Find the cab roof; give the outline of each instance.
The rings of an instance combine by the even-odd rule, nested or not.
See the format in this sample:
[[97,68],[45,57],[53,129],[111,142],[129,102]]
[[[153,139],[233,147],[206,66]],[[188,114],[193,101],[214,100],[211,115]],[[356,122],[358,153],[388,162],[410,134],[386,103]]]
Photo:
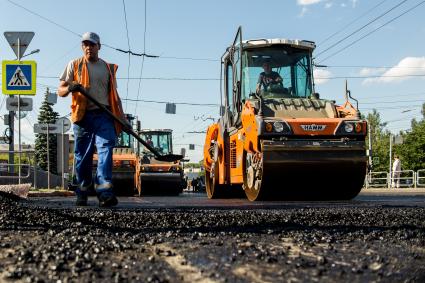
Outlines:
[[310,50],[314,50],[316,46],[314,41],[303,40],[293,39],[295,40],[288,39],[276,38],[274,39],[254,39],[246,40],[242,41],[243,46],[244,48],[257,47],[265,47],[279,44],[283,45],[287,45],[291,46]]

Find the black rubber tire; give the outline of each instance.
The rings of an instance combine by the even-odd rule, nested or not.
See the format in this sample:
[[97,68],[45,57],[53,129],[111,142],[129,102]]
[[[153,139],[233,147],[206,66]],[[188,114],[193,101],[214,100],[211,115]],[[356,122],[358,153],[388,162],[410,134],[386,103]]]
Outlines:
[[211,199],[225,198],[226,185],[222,185],[218,184],[219,176],[219,172],[218,163],[217,161],[213,168],[214,172],[214,174],[213,172],[214,177],[211,176],[211,172],[210,171],[206,171],[205,181],[206,183],[206,190],[208,198]]

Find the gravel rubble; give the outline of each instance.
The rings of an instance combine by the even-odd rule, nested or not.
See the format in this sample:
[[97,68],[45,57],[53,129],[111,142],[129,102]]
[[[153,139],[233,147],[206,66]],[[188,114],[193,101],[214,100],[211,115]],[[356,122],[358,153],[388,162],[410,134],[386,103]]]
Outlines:
[[0,282],[262,282],[425,282],[425,208],[396,206],[350,207],[336,205],[325,207],[291,207],[284,209],[164,209],[133,209],[129,210],[72,208],[56,209],[40,206],[29,205],[30,201],[24,201],[0,195]]

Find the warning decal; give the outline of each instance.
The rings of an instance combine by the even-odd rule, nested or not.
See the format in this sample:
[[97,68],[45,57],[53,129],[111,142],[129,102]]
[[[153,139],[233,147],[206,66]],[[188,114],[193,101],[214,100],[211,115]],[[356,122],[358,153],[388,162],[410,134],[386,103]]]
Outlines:
[[25,95],[36,95],[36,61],[2,61],[2,93],[9,95],[16,95],[20,94]]
[[29,86],[30,84],[19,66],[16,69],[15,73],[13,75],[8,84],[8,86]]

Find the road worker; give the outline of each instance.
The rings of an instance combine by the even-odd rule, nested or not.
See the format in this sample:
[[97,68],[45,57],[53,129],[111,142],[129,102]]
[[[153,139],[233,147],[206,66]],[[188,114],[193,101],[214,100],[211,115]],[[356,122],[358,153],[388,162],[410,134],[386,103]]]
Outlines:
[[[101,45],[99,36],[93,32],[85,32],[81,38],[83,57],[70,61],[61,76],[58,91],[59,96],[65,97],[72,91],[72,103],[71,107],[72,113],[73,129],[75,140],[74,154],[76,174],[78,185],[76,192],[77,197],[76,206],[87,206],[88,192],[90,187],[94,186],[101,207],[117,206],[118,201],[113,191],[112,180],[112,155],[117,136],[121,131],[121,126],[82,94],[78,91],[78,87],[84,87],[92,97],[110,110],[116,116],[125,120],[120,99],[116,87],[116,75],[117,65],[107,63],[98,56]],[[94,180],[92,175],[93,155],[96,146],[98,157],[97,171]]]

